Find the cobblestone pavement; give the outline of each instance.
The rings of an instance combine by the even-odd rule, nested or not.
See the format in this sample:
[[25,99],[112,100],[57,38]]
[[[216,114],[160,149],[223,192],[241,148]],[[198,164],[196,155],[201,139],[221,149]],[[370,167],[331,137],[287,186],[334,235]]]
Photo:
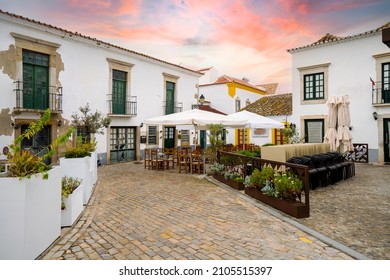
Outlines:
[[[143,164],[124,163],[99,167],[99,180],[90,201],[77,223],[72,228],[64,229],[61,238],[39,259],[128,259],[132,260],[163,259],[177,260],[195,259],[212,260],[223,259],[351,259],[352,257],[313,236],[259,208],[259,203],[251,199],[243,199],[242,192],[226,190],[207,181],[201,176],[185,174],[169,171],[154,171],[144,170]],[[389,168],[369,166],[357,169],[357,176],[353,179],[311,194],[311,217],[299,222],[330,236],[372,258],[389,258]],[[374,176],[381,193],[372,184],[356,186],[364,182],[364,176],[359,173],[371,167],[382,177]]]
[[324,188],[320,188],[315,190],[310,193],[310,218],[298,220],[299,222],[327,236],[372,259],[390,259],[390,166],[375,165],[369,164],[355,164],[356,170],[356,175],[352,178]]

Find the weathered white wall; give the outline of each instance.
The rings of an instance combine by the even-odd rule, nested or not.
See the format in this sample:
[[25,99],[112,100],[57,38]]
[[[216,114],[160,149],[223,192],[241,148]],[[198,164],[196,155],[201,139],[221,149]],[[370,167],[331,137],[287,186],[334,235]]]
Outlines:
[[[44,26],[0,14],[0,52],[8,50],[9,45],[15,45],[15,39],[9,34],[13,32],[62,45],[57,50],[64,65],[64,70],[60,72],[59,81],[63,89],[63,110],[62,117],[67,120],[71,120],[72,113],[79,112],[78,108],[89,103],[92,111],[99,110],[104,114],[108,113],[108,95],[110,91],[110,72],[107,58],[114,59],[122,62],[134,64],[130,71],[130,86],[129,95],[137,97],[137,117],[113,117],[111,126],[133,126],[138,127],[145,119],[165,114],[163,103],[165,99],[164,73],[178,77],[176,85],[175,102],[183,102],[183,110],[189,110],[194,102],[194,94],[201,75],[192,71],[154,59],[100,43],[90,39],[83,38],[61,31],[52,29]],[[0,72],[0,83],[1,87],[0,110],[15,107],[14,80],[9,77],[4,72]],[[96,135],[98,153],[106,153],[109,149],[107,145],[107,134],[103,135]],[[12,135],[0,135],[0,148],[10,143],[14,137],[12,129]],[[7,123],[2,123],[1,126],[10,125]],[[145,126],[141,130],[145,134]],[[139,134],[136,139],[139,141]]]

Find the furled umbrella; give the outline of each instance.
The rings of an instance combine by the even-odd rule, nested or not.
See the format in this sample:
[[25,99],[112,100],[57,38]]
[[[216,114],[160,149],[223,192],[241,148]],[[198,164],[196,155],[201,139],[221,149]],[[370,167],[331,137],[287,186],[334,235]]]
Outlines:
[[338,121],[338,139],[339,143],[338,144],[338,148],[340,148],[340,152],[351,151],[353,151],[352,137],[351,133],[349,129],[351,121],[350,118],[350,114],[349,103],[350,103],[348,95],[345,95],[338,98],[338,118],[337,123]]
[[336,151],[338,146],[338,136],[337,129],[338,107],[338,100],[336,96],[332,96],[327,100],[328,112],[327,121],[328,125],[328,129],[325,135],[324,139],[324,143],[329,143],[330,145],[330,150],[332,151]]

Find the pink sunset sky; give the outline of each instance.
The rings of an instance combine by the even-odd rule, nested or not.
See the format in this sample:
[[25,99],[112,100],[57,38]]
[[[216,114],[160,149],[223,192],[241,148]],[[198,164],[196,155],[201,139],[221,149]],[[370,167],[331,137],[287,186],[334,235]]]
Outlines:
[[247,77],[252,84],[279,82],[279,92],[291,92],[291,56],[286,50],[313,43],[327,33],[342,36],[352,35],[374,29],[390,21],[390,0],[384,0],[219,0],[54,0],[0,0],[0,9],[79,33],[196,70],[212,66],[218,71],[218,75],[228,75],[238,78]]

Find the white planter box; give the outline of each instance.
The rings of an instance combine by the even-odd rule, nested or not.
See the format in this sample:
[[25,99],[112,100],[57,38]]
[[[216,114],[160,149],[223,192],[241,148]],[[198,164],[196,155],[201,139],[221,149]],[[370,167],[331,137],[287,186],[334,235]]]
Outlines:
[[89,156],[82,158],[60,158],[60,163],[62,171],[62,176],[74,177],[78,178],[82,180],[83,188],[84,192],[83,193],[83,204],[86,205],[90,198],[92,191],[92,173],[90,167],[90,161],[91,161]]
[[90,168],[92,175],[92,184],[95,185],[97,181],[97,151],[95,151],[91,153],[90,162]]
[[60,167],[54,167],[49,173],[49,180],[43,180],[41,175],[33,176],[29,179],[9,178],[0,178],[0,259],[27,260],[31,260],[36,258],[48,248],[61,234],[61,172]]
[[63,199],[65,205],[65,209],[61,211],[61,226],[65,227],[68,226],[72,226],[73,224],[77,219],[83,210],[83,184],[81,183],[68,197]]

